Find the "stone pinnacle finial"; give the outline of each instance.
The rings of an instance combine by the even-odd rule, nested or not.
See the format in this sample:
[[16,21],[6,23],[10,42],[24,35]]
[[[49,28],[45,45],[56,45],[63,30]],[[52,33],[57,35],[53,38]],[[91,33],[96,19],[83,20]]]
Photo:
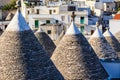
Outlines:
[[19,0],[17,0],[16,3],[16,7],[20,10],[21,5],[21,1]]
[[97,29],[99,27],[100,23],[98,21],[96,24]]
[[76,16],[74,11],[73,10],[71,17],[73,22],[74,20],[75,22],[75,18]]

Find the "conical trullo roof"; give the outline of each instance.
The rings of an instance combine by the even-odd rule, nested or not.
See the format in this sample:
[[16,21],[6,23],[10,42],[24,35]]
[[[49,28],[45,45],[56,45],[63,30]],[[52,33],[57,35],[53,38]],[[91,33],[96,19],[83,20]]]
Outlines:
[[99,58],[110,59],[114,59],[118,57],[115,51],[115,50],[112,49],[112,48],[105,38],[97,26],[96,29],[96,30],[91,37],[90,36],[89,42],[98,56]]
[[55,42],[55,43],[57,46],[65,34],[65,31],[63,30],[56,41]]
[[52,56],[53,52],[54,51],[56,47],[54,43],[48,35],[40,28],[39,27],[38,31],[35,32],[35,34],[37,38],[43,47],[46,51],[50,57]]
[[92,48],[89,44],[87,40],[77,28],[74,22],[73,21],[71,25],[64,36],[55,50],[51,58],[54,63],[59,71],[60,71],[63,76],[64,76],[65,80],[102,80],[107,79],[108,75],[104,69],[99,61],[99,60]]
[[63,78],[62,76],[56,68],[53,63],[48,56],[38,41],[34,34],[30,28],[27,24],[20,11],[17,11],[17,12],[12,20],[8,26],[5,32],[1,35],[0,40],[0,80],[63,80]]
[[119,58],[120,56],[120,43],[119,42],[115,37],[109,30],[108,28],[104,34],[103,34],[105,38],[113,49],[115,50],[118,56]]
[[8,21],[10,21],[14,16],[14,14],[10,12],[7,16],[5,20]]
[[119,42],[120,44],[120,32],[119,30],[116,34],[115,32],[115,36]]

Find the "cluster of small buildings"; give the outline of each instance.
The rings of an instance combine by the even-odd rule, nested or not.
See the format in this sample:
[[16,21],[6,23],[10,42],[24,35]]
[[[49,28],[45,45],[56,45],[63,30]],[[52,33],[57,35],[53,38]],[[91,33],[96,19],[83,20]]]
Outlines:
[[[75,22],[81,32],[88,37],[92,35],[95,30],[96,21],[97,23],[101,17],[101,21],[102,19],[100,30],[105,33],[106,27],[110,27],[110,28],[113,33],[117,31],[113,29],[117,27],[114,26],[114,22],[116,25],[120,22],[118,18],[117,22],[115,18],[114,20],[114,16],[116,15],[116,10],[119,6],[120,2],[119,0],[81,0],[63,1],[59,0],[59,1],[35,0],[21,0],[22,12],[23,15],[27,21],[27,22],[31,28],[31,29],[36,31],[39,27],[43,28],[43,29],[52,39],[52,40],[56,41],[64,29],[65,31],[70,26],[71,18],[72,11],[74,11],[76,15]],[[15,13],[15,11],[9,13],[5,20],[7,21],[1,21],[0,23],[0,27],[2,30],[6,30],[5,29],[9,23],[9,22],[12,18]],[[1,14],[2,14],[1,10],[0,13]],[[117,30],[119,30],[118,28]]]
[[[25,1],[21,0],[21,7],[18,3],[18,9],[13,18],[11,17],[12,20],[8,22],[8,27],[0,26],[3,31],[0,37],[0,80],[18,80],[16,79],[24,80],[119,80],[120,78],[120,27],[119,29],[120,16],[119,12],[114,15],[116,7],[120,7],[116,5],[118,0],[89,0],[83,1],[85,0],[75,1],[77,0],[71,1],[66,1],[52,2],[36,0],[36,1],[31,0]],[[97,15],[93,12],[97,9],[96,13]],[[6,22],[7,21],[3,21],[2,24]],[[99,15],[100,17],[96,16]]]

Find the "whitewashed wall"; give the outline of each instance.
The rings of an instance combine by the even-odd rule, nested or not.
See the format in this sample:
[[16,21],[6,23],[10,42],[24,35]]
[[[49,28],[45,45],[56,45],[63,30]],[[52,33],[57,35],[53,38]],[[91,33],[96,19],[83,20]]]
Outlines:
[[119,31],[120,31],[120,20],[109,20],[109,23],[110,31],[114,34]]

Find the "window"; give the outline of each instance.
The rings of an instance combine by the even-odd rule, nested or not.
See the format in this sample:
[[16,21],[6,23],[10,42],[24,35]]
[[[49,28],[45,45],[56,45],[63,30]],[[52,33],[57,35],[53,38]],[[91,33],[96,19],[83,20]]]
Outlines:
[[37,14],[39,14],[39,9],[35,10],[37,11]]
[[68,11],[76,11],[76,6],[68,6]]
[[47,30],[47,33],[50,34],[51,34],[51,30]]
[[83,34],[84,32],[84,26],[81,26],[80,29]]
[[56,20],[56,24],[57,23],[60,21]]
[[28,10],[28,15],[30,13]]
[[35,5],[37,5],[37,2],[34,2]]
[[49,10],[49,14],[52,14],[52,10]]
[[91,36],[94,32],[94,30],[91,30]]
[[5,30],[7,27],[7,25],[5,25]]
[[83,24],[84,24],[84,17],[80,17],[80,23]]
[[0,31],[4,31],[1,29],[0,27]]
[[65,16],[61,16],[61,20],[64,21],[65,20]]
[[46,20],[46,24],[50,24],[50,20]]
[[96,0],[96,2],[99,2],[99,0]]
[[56,11],[57,10],[53,10],[54,14]]
[[71,0],[71,4],[74,4],[73,0],[72,2]]
[[35,28],[38,28],[39,26],[39,21],[37,20],[35,20]]

